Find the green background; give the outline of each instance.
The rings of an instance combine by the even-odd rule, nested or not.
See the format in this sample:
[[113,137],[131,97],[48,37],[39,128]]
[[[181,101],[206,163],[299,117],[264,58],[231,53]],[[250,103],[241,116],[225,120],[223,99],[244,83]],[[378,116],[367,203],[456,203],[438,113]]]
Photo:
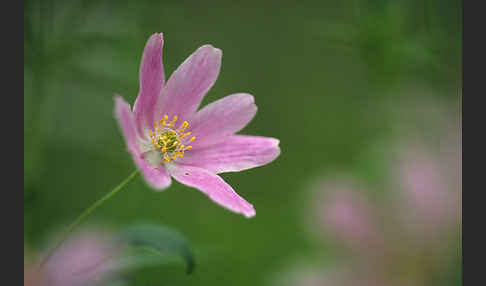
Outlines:
[[213,203],[198,191],[174,182],[170,188],[160,193],[153,191],[139,178],[93,214],[89,221],[117,227],[141,220],[164,224],[184,234],[196,251],[197,271],[186,277],[183,267],[176,265],[143,270],[137,279],[143,285],[264,285],[292,255],[329,251],[324,248],[319,251],[303,229],[302,210],[306,208],[306,186],[316,177],[330,169],[346,170],[377,186],[383,182],[381,159],[369,155],[369,149],[398,131],[389,117],[391,105],[405,97],[421,97],[424,93],[438,102],[459,102],[461,85],[461,3],[457,1],[246,1],[242,4],[219,1],[41,1],[27,0],[24,10],[24,241],[31,249],[42,249],[49,235],[71,221],[85,208],[108,191],[135,169],[113,114],[113,95],[118,92],[132,105],[138,92],[138,69],[145,41],[155,32],[164,32],[164,65],[167,78],[187,56],[203,44],[211,44],[223,50],[222,68],[217,82],[204,99],[203,105],[235,92],[247,92],[254,95],[259,109],[255,118],[241,133],[279,138],[282,152],[277,160],[268,165],[238,173],[222,174],[223,178],[256,208],[257,216],[249,220],[229,212]]

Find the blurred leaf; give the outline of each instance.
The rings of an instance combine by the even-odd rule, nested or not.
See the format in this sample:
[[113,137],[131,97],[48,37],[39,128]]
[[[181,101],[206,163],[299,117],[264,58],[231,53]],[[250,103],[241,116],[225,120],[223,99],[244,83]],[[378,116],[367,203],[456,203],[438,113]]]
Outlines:
[[160,264],[168,264],[176,261],[176,256],[182,257],[187,265],[187,274],[193,273],[195,264],[194,254],[186,239],[181,234],[162,225],[158,225],[146,223],[137,223],[120,232],[119,242],[123,244],[127,243],[131,247],[132,255],[128,257],[126,263],[133,266]]

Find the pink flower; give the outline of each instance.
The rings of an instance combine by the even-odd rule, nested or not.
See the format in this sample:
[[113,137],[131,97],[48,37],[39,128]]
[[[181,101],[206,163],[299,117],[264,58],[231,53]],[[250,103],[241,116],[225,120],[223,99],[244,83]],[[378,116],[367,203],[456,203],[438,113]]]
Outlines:
[[232,94],[208,105],[197,111],[202,99],[215,82],[220,70],[222,51],[210,45],[203,45],[182,63],[166,82],[162,61],[163,34],[159,33],[151,36],[145,46],[140,68],[140,90],[132,111],[129,105],[119,95],[115,99],[115,115],[118,120],[127,144],[127,148],[148,184],[156,190],[163,190],[171,184],[171,177],[183,184],[199,189],[213,201],[230,210],[251,217],[256,214],[252,205],[242,198],[220,177],[218,173],[240,171],[264,165],[274,160],[280,154],[279,139],[263,137],[239,135],[234,135],[249,123],[256,113],[257,109],[252,95],[244,93]]
[[377,234],[380,230],[378,226],[377,215],[373,210],[372,205],[363,194],[366,190],[355,181],[345,177],[330,180],[320,179],[316,185],[312,188],[315,193],[311,200],[312,210],[314,214],[309,216],[313,220],[309,223],[309,227],[315,230],[322,238],[327,239],[332,235],[336,241],[341,242],[354,249],[367,250],[371,248],[375,249],[381,246],[382,242],[381,239]]
[[460,174],[461,162],[460,157],[453,153],[451,154],[429,152],[419,146],[403,151],[397,165],[397,170],[396,175],[401,195],[398,199],[403,202],[405,223],[417,234],[432,235],[436,235],[440,236],[444,230],[451,229],[455,231],[458,226],[461,214],[460,203],[462,192]]
[[27,259],[28,263],[24,265],[24,285],[35,286],[80,286],[97,285],[110,279],[115,277],[116,263],[120,253],[119,248],[114,245],[108,237],[98,232],[85,230],[75,235],[74,235],[58,248],[42,268],[36,263],[32,263],[31,259]]

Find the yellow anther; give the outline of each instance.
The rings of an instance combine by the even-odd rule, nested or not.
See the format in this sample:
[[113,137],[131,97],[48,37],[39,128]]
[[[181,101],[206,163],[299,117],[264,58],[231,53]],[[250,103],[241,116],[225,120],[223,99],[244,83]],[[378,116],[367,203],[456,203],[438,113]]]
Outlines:
[[184,121],[180,127],[179,129],[182,133],[189,125],[190,124],[186,121]]
[[181,138],[183,138],[191,134],[191,132],[186,132],[188,133],[181,134],[180,137]]
[[184,148],[186,149],[183,150],[188,150],[192,148],[192,146],[190,145]]
[[154,122],[154,129],[157,125],[157,122]]
[[165,126],[166,124],[166,120],[167,122],[168,116],[166,115],[159,121],[159,125],[161,126]]
[[149,130],[150,137],[153,137],[154,135],[155,134],[151,131],[153,130]]
[[194,136],[187,142],[189,143],[195,140],[197,138]]
[[168,125],[169,126],[174,126],[174,125],[176,122],[178,118],[177,115],[174,115],[173,119],[172,120]]

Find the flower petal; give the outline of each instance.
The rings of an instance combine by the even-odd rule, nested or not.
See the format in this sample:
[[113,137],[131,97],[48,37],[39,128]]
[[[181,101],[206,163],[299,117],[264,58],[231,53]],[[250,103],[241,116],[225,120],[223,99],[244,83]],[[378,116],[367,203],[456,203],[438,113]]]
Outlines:
[[230,135],[225,140],[218,144],[199,149],[188,151],[183,158],[179,159],[181,163],[206,169],[214,173],[231,172],[240,171],[264,165],[269,163],[278,157],[280,153],[279,140],[274,138],[253,136],[237,135]]
[[154,109],[156,102],[160,95],[161,90],[165,83],[165,77],[162,60],[163,38],[163,33],[156,33],[150,37],[145,46],[139,70],[140,84],[140,91],[134,105],[134,113],[139,133],[143,135],[142,131],[147,129],[152,126],[154,119]]
[[167,114],[170,118],[176,115],[181,119],[189,121],[199,106],[202,99],[217,79],[220,69],[221,63],[222,51],[210,45],[204,45],[198,49],[180,65],[177,69],[171,76],[162,91],[161,96],[157,103],[155,111],[157,116],[161,116]]
[[188,186],[196,188],[200,190],[216,203],[234,212],[242,214],[248,218],[255,215],[255,211],[252,205],[238,195],[222,178],[203,169],[195,167],[179,164],[169,164],[168,169],[169,173],[179,182]]
[[215,142],[220,141],[228,135],[231,135],[237,132],[247,125],[250,120],[254,117],[257,111],[257,106],[255,105],[253,96],[245,93],[240,93],[227,96],[212,103],[206,106],[197,112],[188,130],[197,138],[193,145],[194,149],[200,148]]
[[115,116],[118,121],[127,145],[127,150],[132,156],[135,163],[141,171],[148,184],[153,188],[157,190],[161,190],[166,188],[172,183],[166,169],[162,166],[156,169],[144,160],[140,151],[139,144],[140,138],[137,136],[135,122],[132,112],[131,113],[129,104],[124,101],[122,97],[116,95],[115,100]]

